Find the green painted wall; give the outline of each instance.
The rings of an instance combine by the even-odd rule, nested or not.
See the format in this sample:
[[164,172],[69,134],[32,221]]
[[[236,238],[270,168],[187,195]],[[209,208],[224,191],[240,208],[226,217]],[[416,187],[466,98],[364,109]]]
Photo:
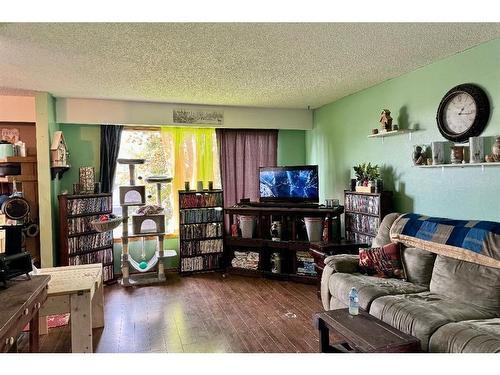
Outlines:
[[96,173],[96,182],[99,177],[100,153],[100,127],[97,125],[60,124],[60,128],[63,132],[68,148],[70,154],[69,158],[71,167],[63,176],[60,185],[61,191],[67,191],[71,194],[73,190],[73,183],[78,183],[79,179],[79,168],[85,166],[94,166]]
[[305,164],[306,159],[305,140],[305,130],[279,130],[278,135],[278,140],[277,159],[278,165],[282,166],[301,165]]
[[[100,131],[100,127],[96,125],[61,124],[59,129],[63,131],[70,154],[71,169],[64,174],[59,184],[58,190],[72,192],[72,184],[78,182],[79,176],[78,168],[82,166],[94,166],[96,173],[96,179],[99,175]],[[280,130],[278,138],[278,165],[297,165],[304,164],[305,160],[305,131],[289,130]],[[120,273],[120,264],[121,244],[115,244],[114,249],[114,254],[115,272]],[[139,259],[141,252],[140,242],[132,242],[130,245],[130,252],[135,259]],[[165,249],[171,249],[178,250],[178,239],[174,239],[165,240]],[[155,241],[146,241],[146,256],[149,258],[155,250]],[[178,259],[167,259],[165,263],[166,268],[171,268],[178,267]]]
[[[455,85],[469,82],[478,84],[484,88],[490,97],[492,112],[487,128],[482,135],[489,136],[489,145],[493,136],[500,134],[500,113],[495,109],[500,100],[500,70],[497,65],[500,58],[500,38],[468,50],[344,98],[320,108],[314,112],[314,129],[306,132],[306,158],[308,163],[320,165],[320,198],[340,197],[343,201],[343,190],[348,187],[353,165],[367,160],[383,166],[383,176],[386,188],[395,191],[395,211],[408,211],[454,218],[500,220],[498,197],[500,190],[500,167],[474,168],[427,169],[412,167],[411,156],[414,144],[427,144],[436,140],[444,140],[438,132],[435,118],[438,105],[443,95]],[[391,137],[368,139],[371,129],[379,127],[379,114],[384,107],[390,109],[395,123],[404,128],[418,129],[409,140],[408,134]]]

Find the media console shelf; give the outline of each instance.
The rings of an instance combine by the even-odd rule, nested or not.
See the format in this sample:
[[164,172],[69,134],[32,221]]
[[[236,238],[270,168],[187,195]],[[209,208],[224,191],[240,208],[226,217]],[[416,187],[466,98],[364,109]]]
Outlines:
[[[297,281],[308,283],[316,283],[316,276],[297,274],[298,263],[297,252],[308,252],[311,244],[308,240],[302,220],[306,217],[324,217],[327,221],[327,237],[330,242],[340,242],[340,216],[343,212],[343,206],[332,208],[294,207],[272,206],[262,206],[240,205],[224,208],[225,213],[229,216],[229,230],[237,221],[239,216],[254,216],[256,221],[256,226],[253,238],[244,238],[237,236],[225,235],[225,258],[228,272],[248,276],[259,276]],[[258,269],[237,268],[230,266],[235,252],[253,252],[259,254]],[[282,229],[281,240],[276,241],[271,239],[270,229],[272,221],[280,221]],[[277,273],[272,272],[271,257],[277,252],[281,259],[281,272]]]

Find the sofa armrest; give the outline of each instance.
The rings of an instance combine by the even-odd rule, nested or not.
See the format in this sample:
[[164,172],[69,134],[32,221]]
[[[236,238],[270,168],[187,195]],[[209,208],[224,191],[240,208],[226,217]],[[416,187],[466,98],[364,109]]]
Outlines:
[[359,265],[359,255],[343,254],[338,254],[340,255],[335,255],[325,258],[324,263],[330,267],[336,272],[341,273],[353,273],[360,272]]
[[359,271],[359,259],[358,255],[342,254],[327,257],[324,261],[325,265],[322,275],[321,282],[321,299],[323,306],[325,310],[330,310],[330,299],[331,297],[329,289],[329,280],[332,274],[337,272],[342,273],[354,273]]

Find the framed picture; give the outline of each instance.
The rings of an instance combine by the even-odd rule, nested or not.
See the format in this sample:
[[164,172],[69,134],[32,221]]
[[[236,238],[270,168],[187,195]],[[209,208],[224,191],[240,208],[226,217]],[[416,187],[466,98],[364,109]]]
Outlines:
[[17,128],[2,128],[1,131],[1,139],[9,142],[13,144],[14,144],[19,141],[19,129]]

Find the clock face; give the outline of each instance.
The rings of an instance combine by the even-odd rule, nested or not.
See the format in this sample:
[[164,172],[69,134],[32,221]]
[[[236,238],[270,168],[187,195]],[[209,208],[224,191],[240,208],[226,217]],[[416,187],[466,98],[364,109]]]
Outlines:
[[473,97],[469,94],[465,92],[455,94],[445,105],[444,112],[443,124],[451,134],[462,134],[471,128],[477,115],[477,105]]
[[490,108],[488,97],[482,88],[473,84],[461,84],[450,89],[443,97],[439,105],[436,117],[438,128],[443,137],[454,142],[466,142],[471,137],[479,136],[485,128],[489,118]]

